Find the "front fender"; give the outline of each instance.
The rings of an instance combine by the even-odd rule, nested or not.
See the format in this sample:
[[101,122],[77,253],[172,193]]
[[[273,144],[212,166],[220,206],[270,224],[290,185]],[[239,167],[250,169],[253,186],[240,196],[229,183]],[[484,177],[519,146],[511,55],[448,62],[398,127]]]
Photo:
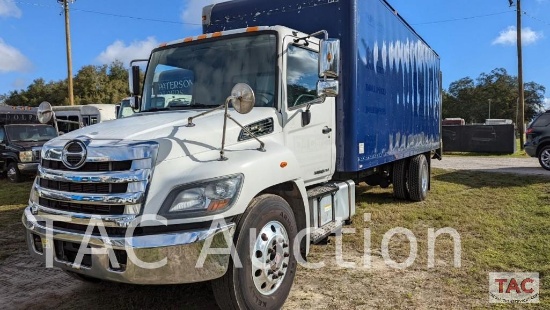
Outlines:
[[[226,218],[243,213],[252,199],[259,193],[265,189],[275,185],[291,181],[300,189],[304,206],[307,206],[307,200],[304,184],[301,178],[301,168],[294,154],[287,148],[274,139],[264,139],[265,145],[265,151],[259,151],[257,141],[249,141],[226,149],[225,154],[226,160],[220,160],[219,149],[190,156],[181,157],[160,162],[156,165],[148,193],[144,211],[147,214],[157,214],[169,193],[176,187],[187,184],[209,179],[240,173],[244,174],[244,181],[238,198],[234,205],[221,215]],[[194,222],[211,221],[214,216],[205,216],[201,217],[174,219],[169,221],[170,224],[189,223]]]

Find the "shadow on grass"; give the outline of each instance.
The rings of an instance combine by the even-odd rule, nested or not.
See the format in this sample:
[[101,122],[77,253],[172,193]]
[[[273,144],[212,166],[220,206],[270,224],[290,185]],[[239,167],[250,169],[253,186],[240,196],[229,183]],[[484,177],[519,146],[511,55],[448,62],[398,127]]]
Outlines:
[[481,171],[441,171],[437,172],[433,175],[432,180],[436,181],[464,185],[473,188],[481,188],[485,187],[496,188],[501,188],[518,187],[536,184],[540,184],[549,183],[549,178],[542,176],[520,175],[508,173],[505,169],[501,169],[497,173],[493,172]]
[[193,284],[153,286],[144,286],[105,282],[95,284],[83,283],[76,288],[71,293],[78,297],[65,302],[57,309],[165,309],[219,309],[215,302],[210,283],[206,282]]
[[396,205],[394,204],[407,205],[413,205],[417,202],[395,198],[393,195],[393,191],[392,187],[387,188],[383,189],[379,187],[375,187],[362,185],[358,185],[356,188],[356,203],[368,203],[385,204],[389,204]]

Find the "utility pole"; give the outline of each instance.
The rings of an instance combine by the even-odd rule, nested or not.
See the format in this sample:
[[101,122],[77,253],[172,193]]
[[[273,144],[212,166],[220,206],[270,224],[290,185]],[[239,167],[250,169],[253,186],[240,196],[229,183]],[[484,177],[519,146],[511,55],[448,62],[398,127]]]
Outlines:
[[69,105],[74,105],[73,84],[72,66],[71,47],[70,29],[69,16],[69,7],[68,2],[74,3],[74,0],[56,0],[63,6],[65,19],[66,46],[67,57],[68,83],[68,93]]
[[[517,43],[518,65],[518,86],[519,120],[519,124],[517,124],[519,128],[520,138],[520,149],[523,150],[524,149],[525,127],[524,123],[525,119],[524,110],[525,112],[524,97],[523,68],[522,61],[522,19],[521,0],[516,0],[517,24]],[[510,6],[514,5],[513,4],[513,0],[509,0]]]
[[488,119],[491,119],[491,105],[492,99],[488,99],[489,104]]

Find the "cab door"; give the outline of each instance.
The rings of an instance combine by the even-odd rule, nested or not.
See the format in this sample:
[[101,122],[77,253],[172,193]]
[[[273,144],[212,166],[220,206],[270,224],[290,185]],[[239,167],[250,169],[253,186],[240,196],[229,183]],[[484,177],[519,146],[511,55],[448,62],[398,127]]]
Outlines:
[[[301,167],[304,180],[306,186],[330,180],[334,172],[336,151],[335,146],[335,98],[327,98],[321,103],[311,105],[307,103],[317,98],[318,66],[318,43],[311,41],[305,44],[306,40],[301,40],[297,43],[294,42],[295,36],[286,36],[283,42],[284,53],[283,64],[283,105],[285,145],[294,152]],[[309,123],[304,121],[304,117],[309,107],[310,117]]]

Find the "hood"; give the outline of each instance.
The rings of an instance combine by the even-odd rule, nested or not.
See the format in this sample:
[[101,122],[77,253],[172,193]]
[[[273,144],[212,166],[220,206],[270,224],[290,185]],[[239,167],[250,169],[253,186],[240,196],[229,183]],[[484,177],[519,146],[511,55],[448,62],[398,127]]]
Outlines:
[[[108,121],[86,127],[60,136],[52,141],[52,143],[61,144],[74,139],[88,139],[92,141],[104,140],[110,144],[115,144],[119,141],[124,142],[154,141],[160,144],[161,153],[168,152],[161,157],[177,157],[221,148],[224,116],[223,109],[192,120],[195,126],[188,127],[188,118],[193,117],[205,111],[200,111],[167,111],[147,113],[140,113],[130,117]],[[230,108],[229,114],[242,125],[246,126],[265,119],[273,118],[274,132],[280,131],[280,128],[276,111],[272,108],[256,108],[244,116]],[[232,121],[227,119],[226,147],[239,143],[238,139],[242,129]]]
[[13,149],[14,150],[21,151],[32,150],[33,147],[42,147],[46,141],[31,142],[15,141],[10,141],[9,147]]

